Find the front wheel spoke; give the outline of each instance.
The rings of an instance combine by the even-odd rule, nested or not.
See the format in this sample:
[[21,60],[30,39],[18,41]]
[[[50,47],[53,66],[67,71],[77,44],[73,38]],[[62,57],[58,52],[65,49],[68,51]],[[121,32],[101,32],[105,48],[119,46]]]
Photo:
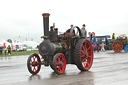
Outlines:
[[35,58],[33,56],[33,61],[35,61]]
[[32,68],[31,68],[34,73],[35,68],[33,65]]
[[33,70],[36,71],[35,65]]
[[37,57],[36,59],[35,57],[35,61],[38,61]]

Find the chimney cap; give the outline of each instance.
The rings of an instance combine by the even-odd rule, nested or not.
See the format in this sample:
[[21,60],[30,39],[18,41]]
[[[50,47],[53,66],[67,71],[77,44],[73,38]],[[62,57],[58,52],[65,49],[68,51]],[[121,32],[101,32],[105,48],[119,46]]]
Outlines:
[[49,17],[51,15],[48,13],[43,13],[42,16],[45,17]]

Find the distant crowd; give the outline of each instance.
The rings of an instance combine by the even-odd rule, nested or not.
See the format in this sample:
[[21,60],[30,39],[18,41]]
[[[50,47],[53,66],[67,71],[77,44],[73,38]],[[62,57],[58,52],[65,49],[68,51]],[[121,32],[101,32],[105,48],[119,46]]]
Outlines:
[[[98,53],[101,49],[101,53],[102,51],[105,52],[105,45],[103,41],[101,45],[101,47],[98,42],[97,43],[93,43],[92,48],[93,46],[94,53],[96,50]],[[114,32],[111,37],[111,40],[113,41],[118,38],[116,36]]]
[[11,55],[11,46],[9,44],[8,47],[4,46],[6,47],[0,46],[0,55],[3,55],[3,53],[6,55]]

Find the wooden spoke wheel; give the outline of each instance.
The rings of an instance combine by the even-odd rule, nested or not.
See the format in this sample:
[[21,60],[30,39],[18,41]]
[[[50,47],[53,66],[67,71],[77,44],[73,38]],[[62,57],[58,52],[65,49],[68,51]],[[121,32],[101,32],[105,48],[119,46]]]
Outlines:
[[29,72],[34,75],[38,73],[40,71],[41,65],[38,65],[38,63],[41,63],[40,56],[39,58],[38,54],[35,53],[31,55],[28,57],[27,63],[27,67]]
[[112,49],[116,52],[118,52],[122,51],[123,47],[123,44],[119,41],[115,41],[112,45]]
[[66,60],[65,56],[61,53],[57,53],[54,57],[53,59],[53,63],[52,66],[55,72],[55,73],[59,74],[63,74],[66,68]]
[[76,44],[76,46],[74,52],[74,59],[76,66],[77,64],[78,69],[80,69],[82,71],[87,71],[91,68],[93,61],[93,49],[91,44],[88,40],[84,39],[79,40]]

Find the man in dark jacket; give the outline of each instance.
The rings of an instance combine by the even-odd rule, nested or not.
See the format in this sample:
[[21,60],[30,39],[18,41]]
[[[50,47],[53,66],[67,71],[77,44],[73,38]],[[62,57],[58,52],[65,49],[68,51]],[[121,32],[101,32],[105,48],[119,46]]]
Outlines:
[[10,45],[7,47],[8,51],[8,55],[11,55],[11,49]]
[[66,33],[70,33],[70,31],[73,27],[72,23],[70,27],[72,27],[66,31]]

